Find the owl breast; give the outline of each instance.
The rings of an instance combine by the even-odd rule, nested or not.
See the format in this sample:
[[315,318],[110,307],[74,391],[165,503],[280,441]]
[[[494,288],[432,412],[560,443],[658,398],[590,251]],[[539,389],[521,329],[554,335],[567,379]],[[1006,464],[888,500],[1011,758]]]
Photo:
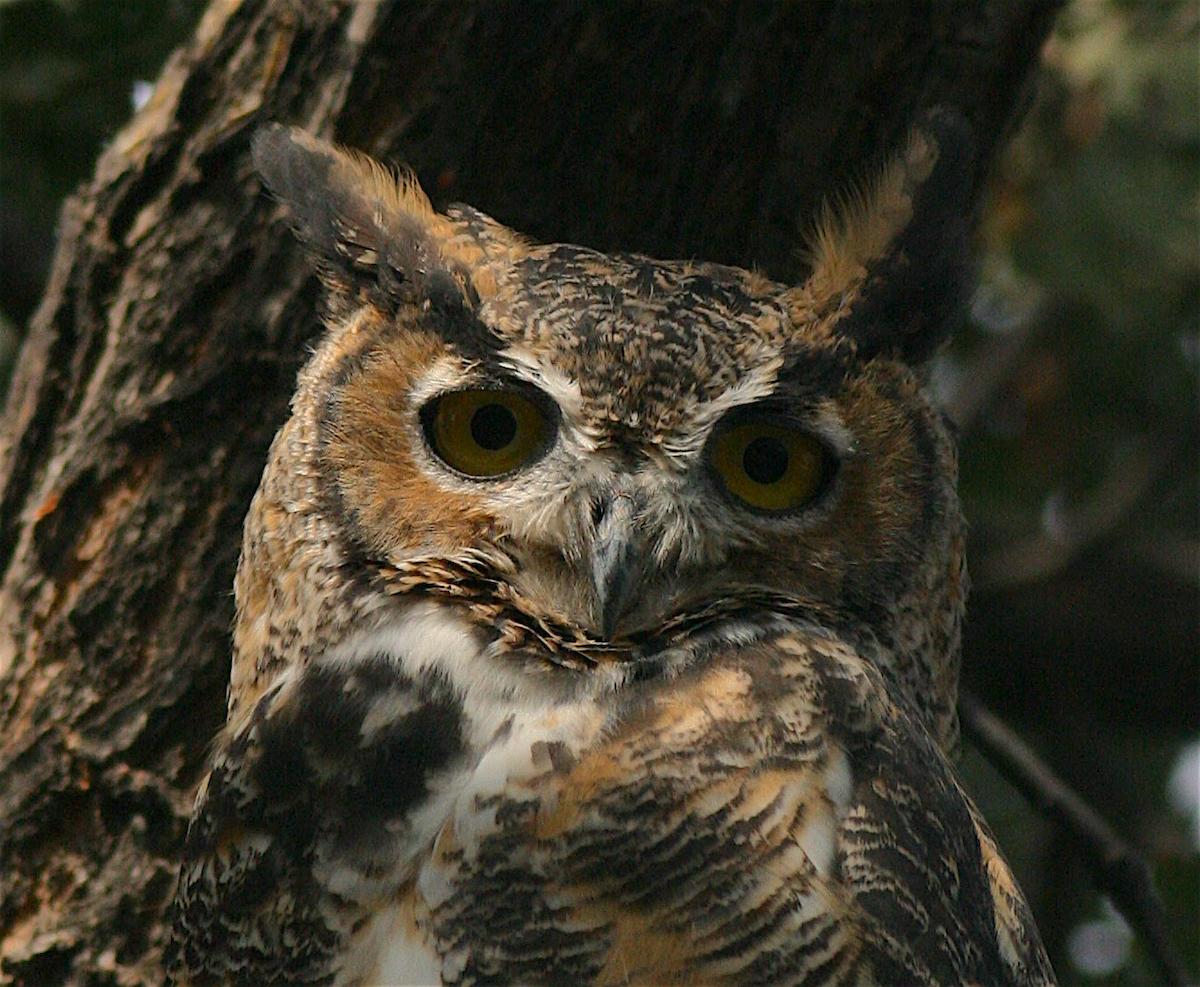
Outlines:
[[[359,935],[356,948],[369,983],[455,984],[980,983],[1040,982],[1035,944],[1018,950],[1026,918],[992,895],[990,843],[938,749],[913,711],[884,699],[878,674],[847,643],[808,631],[731,644],[673,681],[623,687],[620,703],[603,694],[529,705],[488,723],[492,736],[446,786],[452,792],[424,835],[413,878]],[[926,944],[919,966],[913,967],[912,941]]]

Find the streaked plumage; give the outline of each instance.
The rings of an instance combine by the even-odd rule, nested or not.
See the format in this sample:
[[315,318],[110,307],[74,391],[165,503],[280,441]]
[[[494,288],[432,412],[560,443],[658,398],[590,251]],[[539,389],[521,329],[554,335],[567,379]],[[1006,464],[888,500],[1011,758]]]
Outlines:
[[245,527],[228,724],[197,802],[180,878],[169,966],[180,984],[1047,984],[1053,980],[1027,908],[992,840],[952,773],[959,638],[965,582],[953,443],[918,374],[962,301],[962,218],[972,165],[961,123],[938,112],[926,117],[895,164],[818,237],[809,278],[793,289],[737,269],[533,244],[465,206],[436,215],[414,182],[297,132],[273,127],[256,140],[256,162],[316,257],[329,291],[329,333],[301,375],[291,419],[278,436]]

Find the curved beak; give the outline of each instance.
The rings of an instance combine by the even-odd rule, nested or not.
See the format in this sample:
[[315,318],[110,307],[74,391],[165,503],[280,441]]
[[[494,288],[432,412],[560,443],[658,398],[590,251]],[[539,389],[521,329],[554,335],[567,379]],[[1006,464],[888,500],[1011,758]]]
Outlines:
[[592,549],[591,570],[596,602],[596,615],[601,633],[606,638],[611,638],[621,619],[628,611],[641,581],[642,567],[640,555],[641,541],[636,526],[637,506],[632,496],[626,493],[617,493],[603,503],[596,527]]

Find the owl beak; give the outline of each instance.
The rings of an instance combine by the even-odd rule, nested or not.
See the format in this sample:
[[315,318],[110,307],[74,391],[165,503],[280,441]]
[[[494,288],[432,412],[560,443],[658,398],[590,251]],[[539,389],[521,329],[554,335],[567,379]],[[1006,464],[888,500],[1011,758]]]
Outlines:
[[639,584],[638,543],[636,527],[637,507],[632,496],[625,493],[618,493],[603,503],[602,512],[596,525],[592,554],[591,571],[596,601],[596,612],[602,637],[611,638],[634,598]]

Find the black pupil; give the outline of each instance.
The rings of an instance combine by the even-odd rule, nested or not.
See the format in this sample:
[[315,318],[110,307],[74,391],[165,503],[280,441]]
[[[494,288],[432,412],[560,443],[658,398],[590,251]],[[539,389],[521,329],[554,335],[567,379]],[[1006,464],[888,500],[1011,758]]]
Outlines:
[[759,436],[748,443],[743,454],[742,465],[747,476],[756,483],[763,485],[776,483],[783,478],[788,468],[789,458],[785,444],[779,438]]
[[498,451],[509,445],[515,437],[517,430],[517,422],[513,413],[502,405],[493,403],[485,405],[476,410],[470,421],[470,431],[473,440],[482,448],[491,451]]

